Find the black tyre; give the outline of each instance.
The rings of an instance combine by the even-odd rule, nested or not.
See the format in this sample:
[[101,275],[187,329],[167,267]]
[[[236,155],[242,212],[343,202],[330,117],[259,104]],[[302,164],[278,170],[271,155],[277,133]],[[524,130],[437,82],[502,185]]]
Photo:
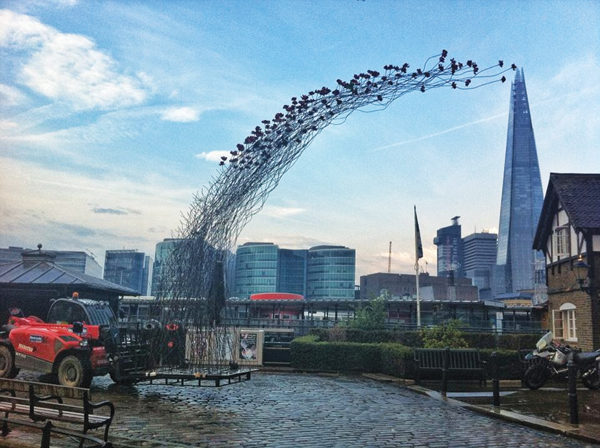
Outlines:
[[538,389],[544,385],[549,378],[549,374],[548,370],[546,366],[542,364],[537,364],[529,367],[525,373],[524,378],[524,384],[532,390]]
[[10,348],[4,345],[0,345],[0,378],[14,378],[18,375],[19,371],[15,366],[15,362],[14,357]]
[[582,381],[585,387],[591,390],[596,390],[600,389],[600,373],[597,367],[595,366],[582,373]]
[[78,387],[87,388],[90,386],[92,379],[92,372],[88,362],[76,356],[70,355],[72,356],[66,356],[60,363],[58,369],[58,380],[61,385],[71,387]]

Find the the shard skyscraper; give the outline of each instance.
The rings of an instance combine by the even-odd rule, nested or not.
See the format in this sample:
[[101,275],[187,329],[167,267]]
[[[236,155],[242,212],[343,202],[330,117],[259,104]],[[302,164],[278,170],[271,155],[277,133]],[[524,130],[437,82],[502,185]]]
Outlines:
[[494,296],[505,293],[516,293],[523,290],[534,290],[536,279],[536,260],[542,255],[531,248],[543,202],[543,194],[535,141],[523,71],[517,70],[514,82],[512,84],[501,206],[496,267],[494,274]]

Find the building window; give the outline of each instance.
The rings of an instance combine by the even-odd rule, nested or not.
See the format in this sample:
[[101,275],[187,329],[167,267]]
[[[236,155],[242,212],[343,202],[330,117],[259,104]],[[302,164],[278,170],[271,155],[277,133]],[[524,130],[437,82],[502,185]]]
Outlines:
[[555,237],[556,241],[556,252],[558,256],[564,257],[568,257],[570,253],[569,247],[568,228],[566,227],[560,227],[556,229]]
[[555,338],[567,341],[577,342],[576,319],[576,306],[570,303],[565,303],[557,310],[553,310],[553,329]]

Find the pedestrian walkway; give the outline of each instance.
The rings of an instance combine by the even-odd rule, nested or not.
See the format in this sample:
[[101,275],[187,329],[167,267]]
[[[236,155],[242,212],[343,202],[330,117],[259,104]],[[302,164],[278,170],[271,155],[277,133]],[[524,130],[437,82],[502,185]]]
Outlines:
[[[257,373],[247,382],[221,388],[173,387],[158,385],[140,385],[133,387],[113,386],[108,378],[95,379],[93,387],[94,400],[108,399],[117,406],[116,420],[111,429],[111,439],[116,447],[248,447],[410,447],[451,448],[474,447],[585,447],[591,444],[478,414],[451,400],[436,400],[393,383],[357,376],[320,375],[291,373]],[[39,435],[15,429],[7,439],[10,443],[39,441]],[[77,446],[74,441],[61,440],[55,447]],[[37,446],[32,444],[11,446]]]

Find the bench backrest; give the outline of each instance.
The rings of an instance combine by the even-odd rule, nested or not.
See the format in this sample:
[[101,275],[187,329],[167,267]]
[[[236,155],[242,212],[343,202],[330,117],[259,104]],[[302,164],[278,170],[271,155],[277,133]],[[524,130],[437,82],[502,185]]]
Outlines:
[[[451,349],[449,352],[449,368],[454,369],[477,369],[481,367],[481,360],[479,350],[473,349]],[[443,368],[444,364],[445,349],[415,349],[415,359],[418,363],[420,368]]]
[[0,390],[13,390],[16,392],[29,392],[30,385],[33,385],[33,390],[36,395],[48,395],[57,396],[64,398],[82,399],[86,393],[89,400],[91,398],[89,389],[69,387],[59,385],[8,379],[0,378]]

